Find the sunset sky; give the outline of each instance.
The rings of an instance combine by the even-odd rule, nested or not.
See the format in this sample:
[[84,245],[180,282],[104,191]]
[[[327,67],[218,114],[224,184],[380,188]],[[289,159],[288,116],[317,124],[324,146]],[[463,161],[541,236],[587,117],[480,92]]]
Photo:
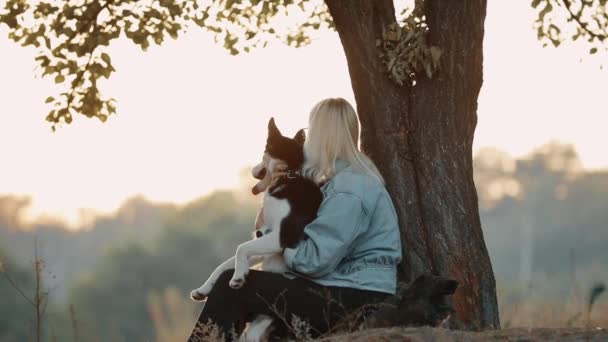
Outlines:
[[[52,80],[35,78],[35,49],[25,49],[8,40],[6,27],[0,28],[0,193],[32,196],[29,221],[44,216],[60,217],[76,227],[80,221],[80,207],[102,212],[114,210],[128,197],[141,193],[150,200],[182,203],[201,196],[214,189],[238,186],[240,172],[261,158],[268,118],[273,115],[281,129],[290,134],[307,125],[308,112],[314,103],[325,97],[341,96],[354,101],[346,64],[337,33],[321,32],[310,46],[298,50],[278,45],[233,58],[207,34],[195,29],[175,41],[169,40],[161,47],[153,46],[145,53],[128,41],[118,41],[109,50],[117,71],[103,86],[105,94],[118,100],[118,114],[104,123],[82,117],[53,133],[44,119],[48,109],[43,100],[59,91]],[[542,48],[532,27],[534,14],[528,1],[508,1],[488,0],[484,55],[484,83],[479,99],[479,119],[475,140],[475,149],[492,146],[518,156],[551,140],[574,143],[586,168],[608,168],[606,128],[608,72],[599,68],[601,54],[587,57],[584,45],[566,44],[558,49]]]

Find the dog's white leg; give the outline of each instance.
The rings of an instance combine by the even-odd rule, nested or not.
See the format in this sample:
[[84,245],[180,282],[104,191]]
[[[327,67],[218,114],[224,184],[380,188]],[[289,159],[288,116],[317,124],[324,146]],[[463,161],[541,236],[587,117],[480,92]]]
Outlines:
[[[209,293],[210,293],[214,285],[221,274],[225,271],[234,268],[235,264],[235,257],[233,256],[224,262],[214,270],[207,280],[202,286],[195,290],[191,291],[191,299],[198,301],[204,301]],[[249,267],[257,264],[263,261],[264,257],[262,256],[253,256],[248,259],[248,265]]]
[[249,269],[247,262],[249,257],[257,255],[264,255],[278,253],[282,251],[280,244],[279,235],[279,230],[274,230],[269,234],[265,235],[257,239],[248,241],[240,245],[237,249],[235,261],[235,271],[229,285],[234,289],[242,287]]
[[269,316],[263,315],[259,315],[248,325],[247,329],[240,338],[239,341],[253,342],[268,341],[271,330],[272,330],[271,326],[273,319]]
[[201,301],[205,300],[207,296],[211,291],[215,283],[222,273],[227,270],[234,268],[235,261],[235,257],[233,256],[218,266],[212,273],[203,285],[197,289],[191,291],[191,298],[196,301]]
[[261,263],[265,260],[265,256],[260,256],[254,255],[256,256],[250,256],[248,259],[249,263],[249,267],[251,268]]

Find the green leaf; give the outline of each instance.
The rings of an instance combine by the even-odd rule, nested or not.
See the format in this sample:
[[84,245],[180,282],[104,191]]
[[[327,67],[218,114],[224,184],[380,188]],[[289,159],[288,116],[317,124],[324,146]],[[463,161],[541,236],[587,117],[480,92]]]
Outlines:
[[107,79],[109,79],[110,75],[112,71],[112,69],[110,68],[104,68],[100,70],[100,74]]
[[590,54],[594,54],[597,53],[598,50],[595,46],[593,49],[592,47],[589,51]]
[[55,83],[61,83],[65,81],[65,77],[63,75],[59,75],[55,77]]
[[110,56],[106,53],[105,52],[101,54],[101,59],[108,65],[112,64],[111,63],[111,59]]
[[48,97],[47,98],[45,101],[45,103],[49,103],[55,101],[54,97],[50,97],[52,96]]
[[540,11],[539,15],[539,19],[541,22],[543,21],[545,16],[553,10],[553,7],[549,1],[546,6]]
[[55,116],[56,112],[57,111],[54,110],[50,111],[46,117],[46,121],[50,122],[54,122],[55,120]]
[[533,0],[531,5],[533,8],[537,8],[541,1],[542,0]]

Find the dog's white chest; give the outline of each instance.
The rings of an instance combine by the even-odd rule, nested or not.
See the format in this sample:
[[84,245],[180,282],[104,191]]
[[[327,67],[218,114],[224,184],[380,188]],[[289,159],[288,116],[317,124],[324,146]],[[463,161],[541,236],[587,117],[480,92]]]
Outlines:
[[272,230],[276,230],[280,229],[280,225],[282,220],[288,215],[290,211],[290,207],[289,202],[285,199],[278,199],[266,192],[264,195],[263,211],[263,215],[264,225],[268,228]]

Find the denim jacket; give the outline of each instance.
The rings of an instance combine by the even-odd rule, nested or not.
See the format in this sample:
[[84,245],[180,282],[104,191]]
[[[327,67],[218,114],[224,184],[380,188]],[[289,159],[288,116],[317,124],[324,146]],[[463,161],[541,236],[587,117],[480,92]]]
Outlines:
[[322,186],[323,200],[316,219],[305,227],[306,238],[293,248],[285,248],[283,255],[286,263],[291,272],[286,273],[287,277],[302,276],[322,285],[353,288],[394,294],[396,291],[397,265],[401,260],[401,244],[396,212],[391,199],[383,184],[371,176],[355,171],[347,162],[338,160],[335,165],[335,174],[327,183]]

